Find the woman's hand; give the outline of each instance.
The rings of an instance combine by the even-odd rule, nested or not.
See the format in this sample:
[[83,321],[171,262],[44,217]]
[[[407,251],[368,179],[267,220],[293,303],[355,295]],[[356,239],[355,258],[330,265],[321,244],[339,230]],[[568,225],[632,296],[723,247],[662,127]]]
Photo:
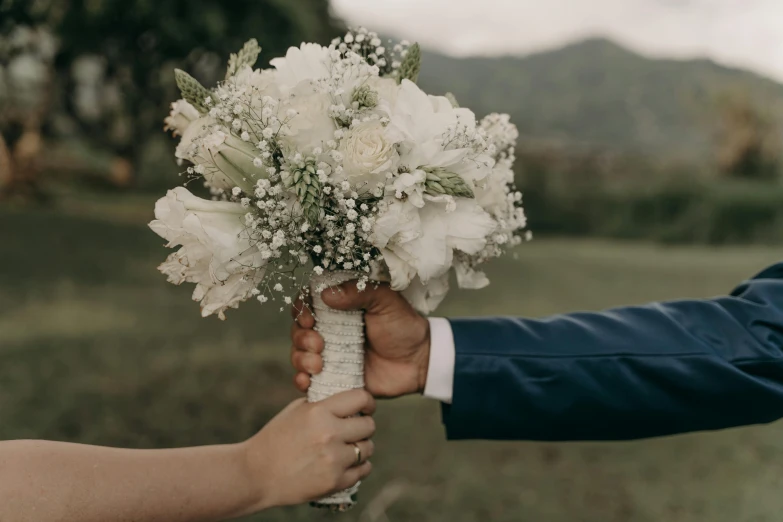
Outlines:
[[268,507],[304,502],[352,485],[370,472],[369,461],[356,466],[356,452],[351,443],[358,444],[363,460],[372,455],[373,445],[368,439],[375,430],[371,417],[351,417],[359,413],[372,414],[375,404],[366,391],[356,390],[340,394],[316,404],[295,401],[274,418],[256,435],[244,443],[160,450],[134,450],[45,441],[0,441],[0,520],[26,521],[55,520],[66,522],[102,522],[108,520],[191,522],[209,522],[247,515]]
[[[257,488],[259,502],[257,509],[302,503],[320,498],[330,493],[350,487],[370,473],[372,465],[366,459],[373,454],[373,443],[369,439],[375,431],[374,420],[368,416],[354,417],[360,413],[371,416],[375,409],[375,402],[370,394],[362,390],[353,390],[338,394],[320,402],[308,403],[301,399],[293,402],[268,423],[259,433],[244,443],[251,481]],[[354,442],[361,451],[362,462],[357,465]]]

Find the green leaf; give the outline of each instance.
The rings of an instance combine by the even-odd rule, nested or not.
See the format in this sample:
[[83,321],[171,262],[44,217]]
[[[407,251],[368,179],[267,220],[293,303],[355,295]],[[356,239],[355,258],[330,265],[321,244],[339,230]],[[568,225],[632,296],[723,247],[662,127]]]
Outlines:
[[226,74],[226,79],[228,79],[236,74],[241,69],[245,66],[249,66],[251,67],[256,63],[258,56],[261,52],[261,48],[258,44],[257,40],[253,38],[247,41],[241,50],[237,54],[231,53]]
[[415,83],[418,82],[417,81],[421,66],[421,51],[418,43],[415,43],[408,48],[407,53],[400,66],[399,71],[398,82],[402,83],[402,80],[407,79]]
[[175,78],[177,85],[180,90],[182,98],[195,107],[202,114],[208,112],[205,102],[206,99],[211,97],[211,93],[194,78],[183,70],[179,69],[175,69]]
[[424,169],[427,173],[427,178],[425,182],[425,191],[432,195],[448,195],[456,197],[473,198],[475,197],[474,193],[465,181],[458,174],[447,171],[441,168],[432,168],[428,169]]
[[306,167],[293,171],[292,175],[288,177],[288,181],[283,182],[295,193],[301,205],[304,216],[311,225],[316,225],[320,217],[321,205],[321,183],[317,175],[308,171],[315,171],[314,164],[309,163]]

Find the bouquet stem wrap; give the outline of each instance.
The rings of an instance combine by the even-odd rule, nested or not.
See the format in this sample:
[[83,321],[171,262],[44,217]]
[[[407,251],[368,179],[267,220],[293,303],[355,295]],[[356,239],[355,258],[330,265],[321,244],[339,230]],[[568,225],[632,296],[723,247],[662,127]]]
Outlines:
[[[337,285],[360,277],[358,273],[338,271],[312,277],[310,284],[316,329],[324,339],[323,366],[321,373],[313,376],[308,391],[308,402],[315,402],[325,399],[337,393],[364,387],[364,320],[362,311],[343,311],[330,308],[322,301],[320,289]],[[317,507],[326,507],[338,511],[345,511],[351,508],[355,502],[353,498],[359,487],[358,483],[352,487],[319,500],[314,503]]]

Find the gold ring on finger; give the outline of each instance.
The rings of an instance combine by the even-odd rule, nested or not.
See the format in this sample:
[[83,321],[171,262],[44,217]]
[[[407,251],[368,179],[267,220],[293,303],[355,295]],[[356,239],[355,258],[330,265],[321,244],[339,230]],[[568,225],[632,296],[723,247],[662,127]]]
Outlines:
[[351,443],[351,444],[354,448],[355,453],[356,457],[355,465],[358,465],[362,463],[362,453],[360,448],[358,444],[356,443]]

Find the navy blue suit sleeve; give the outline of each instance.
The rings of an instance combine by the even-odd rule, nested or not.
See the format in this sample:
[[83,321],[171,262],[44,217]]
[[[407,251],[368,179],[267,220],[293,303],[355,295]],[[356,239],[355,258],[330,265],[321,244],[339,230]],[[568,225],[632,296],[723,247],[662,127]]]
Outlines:
[[575,313],[538,320],[511,318],[461,319],[451,320],[456,348],[455,372],[452,405],[443,405],[443,419],[449,439],[568,440],[625,440],[770,422],[783,417],[783,263],[771,267],[739,287],[730,295],[707,300],[687,300],[621,308],[599,313]]

